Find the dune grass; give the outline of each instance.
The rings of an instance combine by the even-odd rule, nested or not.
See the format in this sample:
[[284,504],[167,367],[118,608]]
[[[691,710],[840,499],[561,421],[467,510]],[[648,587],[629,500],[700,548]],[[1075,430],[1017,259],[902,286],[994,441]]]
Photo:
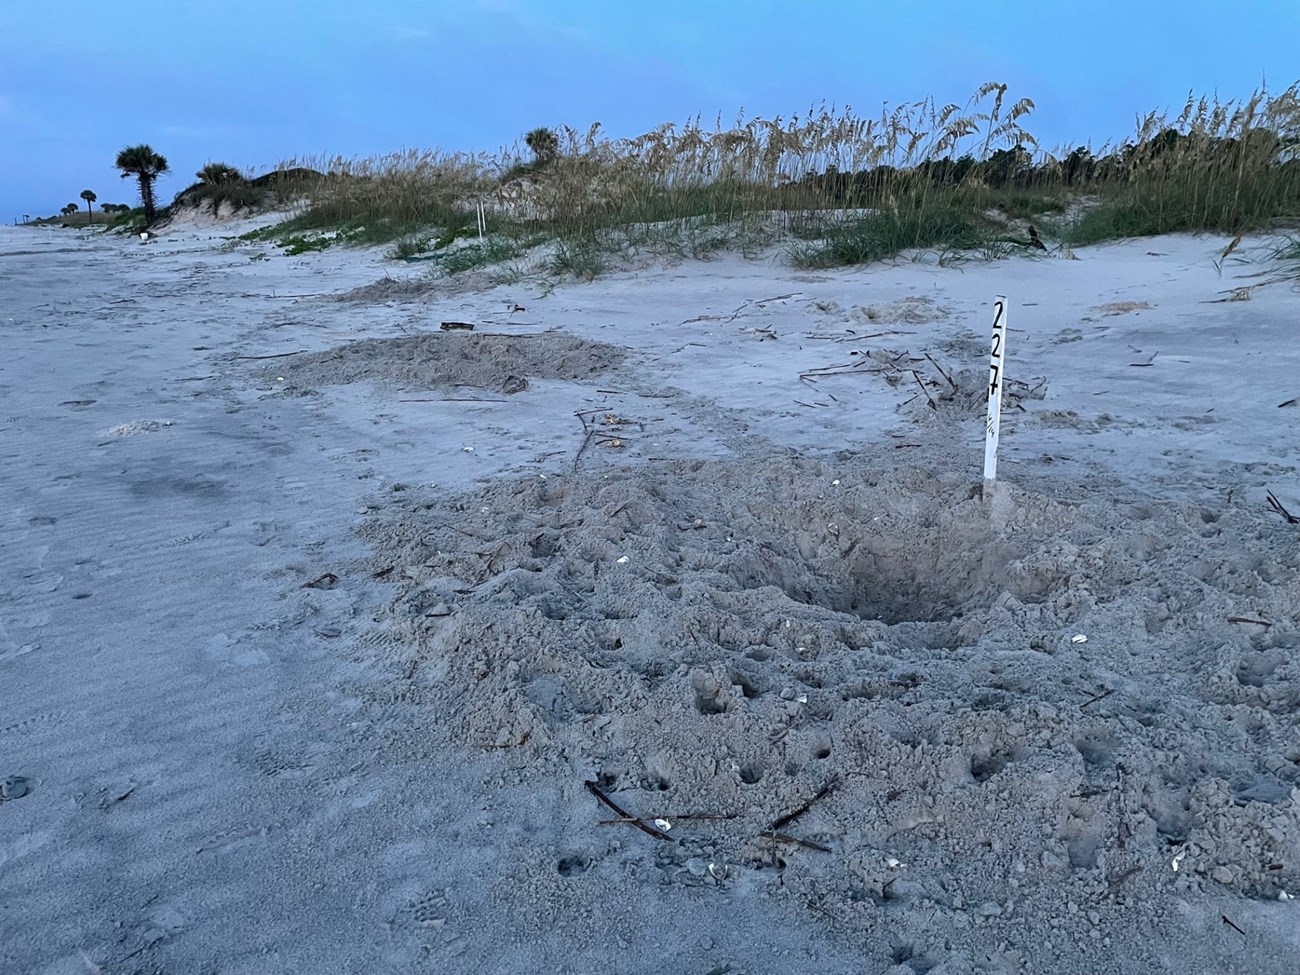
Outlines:
[[784,242],[794,263],[817,268],[882,260],[912,249],[988,256],[1030,244],[1025,228],[1032,221],[1048,239],[1070,244],[1181,231],[1239,232],[1300,218],[1300,86],[1299,82],[1279,94],[1258,92],[1242,102],[1191,98],[1177,116],[1154,112],[1141,120],[1132,138],[1119,145],[1047,152],[1027,128],[1035,104],[1027,98],[1011,102],[1005,85],[985,84],[964,107],[927,100],[898,106],[872,119],[825,107],[791,117],[663,126],[633,139],[606,139],[598,128],[550,130],[543,157],[530,142],[531,163],[518,145],[495,155],[412,151],[375,158],[300,162],[322,172],[301,212],[271,232],[281,237],[330,230],[353,243],[393,243],[394,258],[439,251],[438,243],[476,232],[476,208],[485,207],[489,242],[451,250],[434,262],[448,274],[468,265],[513,260],[542,242],[548,271],[588,278],[628,253],[648,250],[698,257]]

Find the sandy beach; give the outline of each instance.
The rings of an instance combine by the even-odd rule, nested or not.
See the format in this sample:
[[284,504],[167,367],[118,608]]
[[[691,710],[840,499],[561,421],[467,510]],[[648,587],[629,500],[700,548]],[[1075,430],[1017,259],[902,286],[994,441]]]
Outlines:
[[[780,254],[635,265],[587,282],[437,278],[370,248],[286,256],[235,225],[164,229],[154,241],[57,229],[0,228],[0,932],[0,973],[748,973],[1295,973],[1300,947],[1300,531],[1278,509],[1300,515],[1295,289],[1222,237],[1170,236],[1088,247],[1060,256],[939,265],[923,258],[839,271],[795,271]],[[981,496],[991,301],[1009,297],[1008,378],[996,502]]]

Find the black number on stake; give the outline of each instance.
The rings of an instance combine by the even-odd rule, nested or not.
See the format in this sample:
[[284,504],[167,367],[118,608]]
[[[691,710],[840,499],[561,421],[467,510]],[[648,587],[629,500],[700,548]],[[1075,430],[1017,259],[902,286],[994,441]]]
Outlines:
[[[1003,339],[1001,327],[1004,311],[1004,305],[1003,301],[996,301],[995,306],[995,319],[993,325],[992,348],[991,359],[1000,359]],[[991,376],[989,390],[990,397],[995,396],[999,388],[1000,367],[996,362],[990,362]]]

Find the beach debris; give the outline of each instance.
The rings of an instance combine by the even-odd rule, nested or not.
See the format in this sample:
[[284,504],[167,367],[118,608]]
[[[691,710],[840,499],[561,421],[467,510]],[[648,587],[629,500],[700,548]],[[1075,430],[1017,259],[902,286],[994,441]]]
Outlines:
[[629,557],[625,555],[620,557],[616,560],[616,564],[620,564],[621,565],[629,563]]
[[305,584],[300,588],[310,588],[327,590],[332,589],[337,585],[338,580],[338,576],[332,572],[326,572]]
[[475,453],[475,448],[471,446],[463,446],[462,451],[468,453]]
[[474,330],[476,326],[470,323],[455,321],[445,321],[440,324],[440,330],[444,331],[465,330]]
[[925,395],[929,403],[930,409],[937,409],[938,407],[936,402],[921,378],[915,370],[909,370],[912,376]]
[[1272,626],[1272,623],[1264,620],[1247,617],[1237,616],[1229,616],[1226,621],[1235,624],[1250,624],[1262,626],[1268,628]]
[[1174,857],[1171,863],[1171,867],[1174,872],[1179,872],[1181,865],[1187,854],[1187,850],[1180,850]]
[[1080,706],[1080,710],[1082,710],[1093,704],[1105,699],[1115,693],[1115,689],[1109,689],[1096,695],[1084,702]]
[[1107,316],[1114,316],[1142,310],[1148,310],[1154,307],[1145,301],[1118,301],[1095,306],[1090,310],[1102,313]]
[[1266,491],[1267,502],[1270,509],[1281,516],[1287,524],[1300,524],[1300,518],[1290,513],[1281,503],[1271,491]]
[[1225,915],[1221,915],[1222,922],[1230,927],[1244,937],[1246,936],[1246,933],[1237,925]]
[[824,853],[832,853],[831,849],[814,841],[804,839],[787,833],[776,831],[766,831],[762,835],[774,841],[794,845]]
[[599,801],[628,823],[656,839],[663,841],[672,841],[671,837],[665,832],[647,823],[641,819],[633,816],[617,804],[604,793],[594,781],[586,781],[583,786]]
[[1082,644],[1086,643],[1088,639],[1086,635],[1082,634],[1076,634],[1071,637],[1070,642],[1073,644]]
[[703,315],[683,321],[681,325],[709,321],[729,322],[734,320],[749,307],[761,308],[767,303],[787,299],[801,295],[803,292],[794,292],[756,300],[745,300],[730,316],[714,315]]
[[660,817],[626,817],[598,820],[598,825],[619,825],[628,823],[634,820],[651,823],[664,832],[670,831],[673,827],[673,821],[712,821],[731,820],[738,817],[734,814],[670,814]]
[[1278,404],[1278,408],[1294,407],[1300,402],[1300,398],[1294,397]]
[[1280,890],[1278,896],[1278,900],[1283,901],[1289,901],[1295,899],[1294,895],[1289,894],[1286,890]]
[[[275,354],[261,355],[252,355],[248,356],[242,355],[233,356],[233,360],[241,360],[252,361],[282,358],[306,353],[309,350],[303,349],[299,350]],[[281,381],[284,377],[277,377]]]
[[440,402],[497,403],[503,403],[508,402],[506,399],[478,397],[436,397],[434,398],[407,398],[399,399],[398,402],[409,403]]
[[821,844],[800,838],[784,832],[785,828],[793,823],[811,809],[813,805],[826,796],[836,787],[837,779],[833,778],[807,801],[792,811],[777,818],[762,835],[770,839],[774,843],[779,842],[796,845],[821,852],[831,853],[831,849]]

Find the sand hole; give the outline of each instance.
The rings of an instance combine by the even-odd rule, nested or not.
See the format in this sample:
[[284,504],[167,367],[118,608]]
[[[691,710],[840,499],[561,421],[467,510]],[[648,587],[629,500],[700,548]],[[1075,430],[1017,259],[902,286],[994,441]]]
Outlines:
[[579,854],[572,854],[560,858],[557,863],[557,871],[560,876],[568,878],[578,876],[584,873],[589,869],[591,862],[589,858]]
[[647,791],[665,792],[670,790],[671,786],[670,780],[657,772],[649,772],[642,778],[641,783],[642,788]]
[[1000,749],[993,749],[988,751],[978,752],[970,758],[970,772],[975,781],[981,783],[986,781],[1001,772],[1013,761],[1014,757],[1012,752]]
[[744,784],[751,785],[757,784],[762,780],[764,773],[762,766],[757,763],[746,763],[741,766],[739,772],[740,779]]
[[908,622],[932,623],[961,619],[973,607],[987,604],[1005,589],[1025,601],[1038,601],[1057,586],[1058,580],[1011,569],[1017,553],[990,533],[987,515],[976,505],[935,497],[935,511],[928,510],[931,499],[918,500],[917,509],[887,520],[870,509],[837,513],[830,519],[822,506],[809,506],[807,511],[772,510],[773,532],[764,540],[745,547],[731,558],[724,571],[743,589],[774,587],[796,602],[891,625]]

